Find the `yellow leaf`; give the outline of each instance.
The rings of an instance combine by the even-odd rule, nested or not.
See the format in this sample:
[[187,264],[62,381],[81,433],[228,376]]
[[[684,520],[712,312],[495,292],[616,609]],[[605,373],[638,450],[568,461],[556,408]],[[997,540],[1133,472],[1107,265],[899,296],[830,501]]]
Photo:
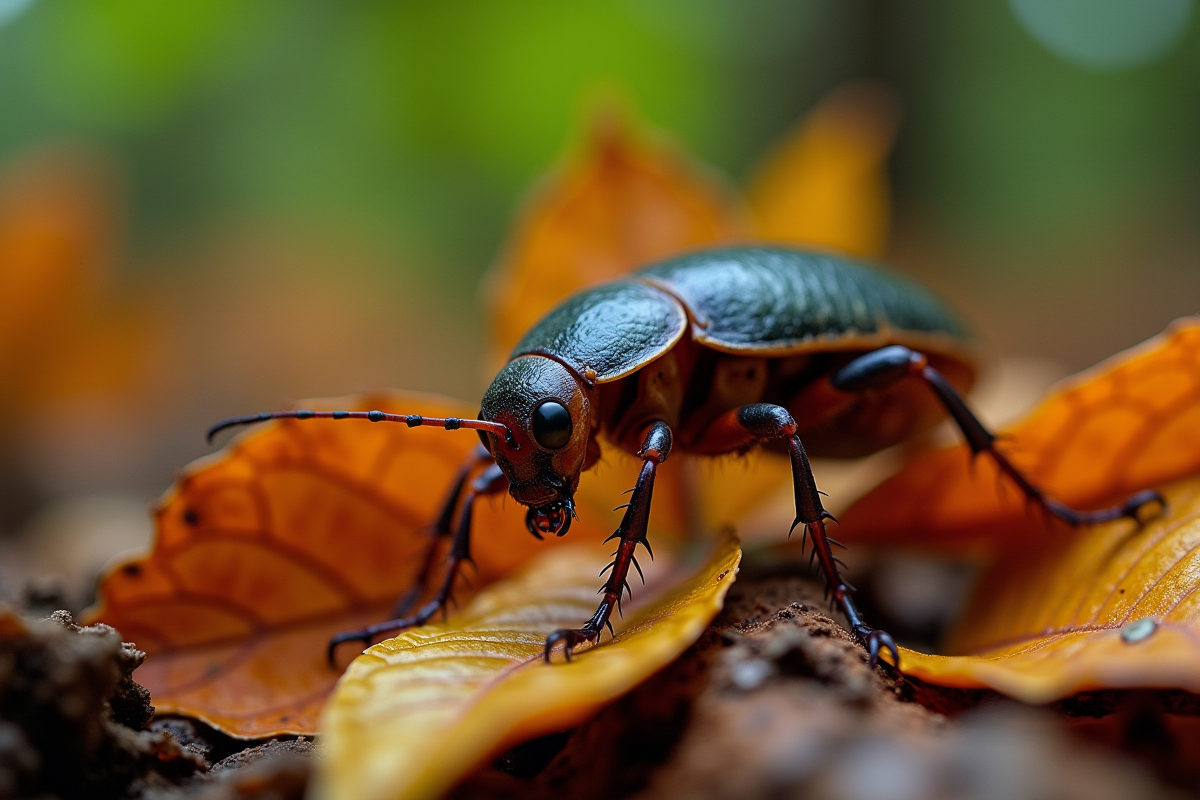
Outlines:
[[[1164,333],[1058,385],[1025,419],[1002,431],[998,445],[1034,484],[1054,499],[1079,508],[1098,507],[1121,500],[1133,492],[1200,472],[1200,316],[1178,319]],[[908,462],[901,472],[876,487],[841,516],[839,539],[886,544],[958,545],[984,541],[1007,547],[1045,533],[1049,527],[985,455],[972,461],[964,444],[922,454]]]
[[1139,528],[1129,519],[1081,529],[1073,535],[1059,533],[1010,551],[987,572],[948,647],[960,656],[934,656],[903,650],[901,661],[906,674],[932,683],[957,687],[990,688],[1029,703],[1047,703],[1082,691],[1143,687],[1184,690],[1200,694],[1200,476],[1169,487],[1164,493],[1170,506],[1168,515]]
[[647,572],[648,594],[657,588],[666,592],[639,610],[631,609],[613,641],[578,652],[571,664],[542,662],[544,638],[555,629],[578,626],[594,612],[597,562],[593,553],[572,549],[545,555],[518,576],[484,589],[463,613],[445,624],[414,630],[373,647],[351,665],[339,683],[323,717],[325,753],[317,779],[317,798],[368,800],[437,797],[478,764],[518,742],[574,726],[672,661],[695,641],[720,608],[737,571],[740,553],[736,540],[727,535],[706,564],[684,580],[678,568]]
[[768,240],[790,244],[823,247],[858,256],[879,256],[886,242],[890,216],[890,200],[886,164],[897,129],[898,115],[895,99],[883,89],[869,84],[849,84],[829,94],[802,122],[796,130],[766,162],[750,189],[750,202],[757,216],[759,235]]

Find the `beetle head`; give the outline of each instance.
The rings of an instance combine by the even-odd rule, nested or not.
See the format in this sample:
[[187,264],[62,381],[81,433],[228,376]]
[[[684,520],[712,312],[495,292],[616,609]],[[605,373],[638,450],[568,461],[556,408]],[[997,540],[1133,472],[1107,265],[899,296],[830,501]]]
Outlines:
[[588,453],[591,436],[591,406],[587,391],[576,377],[560,363],[544,356],[530,355],[511,360],[498,374],[483,397],[481,419],[503,423],[511,431],[511,442],[486,433],[483,439],[510,483],[510,495],[529,508],[526,527],[537,537],[550,532],[560,536],[566,533],[574,514],[573,497]]

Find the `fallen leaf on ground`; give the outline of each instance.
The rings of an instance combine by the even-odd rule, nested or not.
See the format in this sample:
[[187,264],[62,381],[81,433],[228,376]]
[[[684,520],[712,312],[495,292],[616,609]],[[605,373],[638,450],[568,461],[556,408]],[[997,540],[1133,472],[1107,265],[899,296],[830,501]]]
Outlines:
[[[1179,319],[1162,334],[1056,386],[1031,414],[1000,433],[999,447],[1029,479],[1052,498],[1078,508],[1093,508],[1119,502],[1131,493],[1200,472],[1200,316]],[[903,469],[858,500],[841,518],[838,538],[859,543],[955,546],[988,542],[1004,547],[1066,527],[1048,524],[985,455],[972,461],[964,444],[933,451],[910,460]]]
[[[111,567],[99,586],[99,605],[88,614],[88,622],[107,622],[149,654],[137,677],[152,693],[159,712],[195,716],[231,734],[248,737],[315,732],[318,712],[339,674],[325,662],[325,647],[331,634],[386,619],[393,602],[413,584],[433,519],[458,467],[479,441],[473,433],[359,422],[281,420],[259,426],[184,472],[156,510],[157,532],[151,553]],[[479,568],[476,586],[504,575],[533,555],[564,541],[538,542],[525,530],[523,513],[514,503],[498,500],[477,505],[472,550]],[[441,416],[470,416],[467,406],[414,393],[381,395],[312,402],[311,408],[376,409]],[[585,513],[572,530],[571,537],[598,542],[609,532],[609,517]],[[344,664],[355,646],[347,643],[342,651]],[[464,600],[470,592],[461,582],[457,596]]]
[[940,685],[970,688],[990,688],[1028,703],[1046,703],[1089,690],[1141,688],[1179,689],[1200,694],[1200,476],[1166,488],[1169,514],[1140,527],[1128,519],[1061,533],[1009,550],[983,577],[947,648],[959,656],[927,655],[904,649],[900,660],[907,675]]
[[540,557],[520,575],[485,588],[463,612],[448,623],[411,631],[373,647],[351,665],[331,699],[323,720],[324,757],[316,786],[317,798],[371,800],[437,797],[473,768],[517,742],[575,726],[676,658],[695,641],[719,610],[736,573],[740,555],[736,539],[726,535],[704,565],[688,576],[680,566],[657,562],[647,576],[646,599],[641,607],[627,606],[625,620],[616,625],[616,639],[578,651],[571,664],[542,662],[543,640],[557,628],[576,627],[595,610],[596,567],[604,562],[591,552],[568,548]]

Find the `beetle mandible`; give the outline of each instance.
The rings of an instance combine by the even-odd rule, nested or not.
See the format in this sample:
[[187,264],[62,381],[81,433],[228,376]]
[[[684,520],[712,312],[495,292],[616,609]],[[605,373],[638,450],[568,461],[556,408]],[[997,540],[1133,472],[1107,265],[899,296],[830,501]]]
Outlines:
[[1075,510],[1044,496],[995,446],[995,438],[973,414],[960,395],[974,381],[974,339],[952,311],[919,286],[833,254],[764,247],[704,250],[666,261],[568,298],[527,332],[486,391],[477,420],[368,412],[294,410],[230,418],[211,427],[208,438],[224,428],[277,418],[363,419],[476,430],[483,442],[454,480],[433,531],[452,540],[448,568],[433,599],[410,614],[433,563],[437,536],[430,544],[417,585],[397,604],[399,618],[333,637],[328,653],[347,640],[368,643],[378,634],[423,624],[447,604],[461,564],[470,558],[471,512],[478,497],[507,492],[527,509],[526,524],[533,536],[564,535],[570,528],[579,476],[601,459],[600,438],[641,458],[641,470],[617,531],[618,547],[595,614],[579,628],[553,632],[545,641],[545,659],[560,642],[568,661],[575,646],[598,639],[621,599],[638,544],[650,549],[646,536],[656,472],[675,449],[702,455],[742,452],[759,445],[785,451],[791,462],[796,513],[793,529],[802,525],[830,591],[874,664],[885,648],[899,664],[893,637],[864,623],[838,567],[824,523],[832,516],[823,508],[807,454],[846,457],[864,455],[901,441],[948,412],[975,455],[987,454],[1035,505],[1072,525],[1138,516],[1144,505],[1163,502],[1155,492],[1136,493],[1119,506],[1093,511]]

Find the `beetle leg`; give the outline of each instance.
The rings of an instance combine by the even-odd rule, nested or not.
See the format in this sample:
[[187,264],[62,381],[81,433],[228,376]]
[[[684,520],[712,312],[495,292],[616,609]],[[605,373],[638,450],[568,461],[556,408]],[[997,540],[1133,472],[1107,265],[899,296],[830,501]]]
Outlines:
[[425,591],[435,562],[440,542],[452,534],[453,517],[470,475],[478,466],[494,464],[493,456],[480,444],[458,470],[450,490],[446,495],[436,520],[428,530],[430,538],[422,558],[421,565],[412,586],[397,600],[392,609],[392,617],[404,617],[410,612]]
[[465,494],[449,557],[449,563],[441,584],[433,599],[424,605],[413,615],[394,619],[368,626],[360,630],[343,632],[331,638],[328,648],[328,655],[331,665],[337,647],[347,641],[358,641],[366,645],[378,634],[423,625],[440,610],[442,610],[450,599],[455,581],[464,562],[470,562],[470,537],[474,503],[479,496],[499,494],[507,490],[509,482],[496,464],[488,467],[473,481]]
[[1120,505],[1092,511],[1078,510],[1046,497],[1043,491],[1027,479],[996,447],[996,435],[989,431],[973,413],[955,389],[938,370],[929,365],[927,357],[906,347],[893,345],[863,355],[837,372],[830,380],[835,389],[853,393],[884,386],[909,376],[921,379],[934,393],[962,432],[973,454],[986,453],[1006,476],[1034,503],[1071,526],[1109,521],[1125,517],[1140,522],[1142,509],[1151,504],[1165,509],[1165,499],[1157,491],[1144,491],[1133,494]]
[[[808,457],[796,432],[797,425],[791,414],[783,407],[769,404],[753,404],[734,411],[737,425],[755,440],[787,439],[791,462],[797,515],[791,528],[804,525],[804,535],[812,541],[813,551],[834,600],[842,610],[854,634],[867,648],[871,667],[875,666],[881,651],[885,649],[891,653],[893,665],[899,666],[898,648],[889,633],[871,628],[864,623],[851,597],[853,590],[840,574],[825,527],[825,520],[834,518],[823,507]],[[718,420],[719,425],[728,428],[729,419]]]
[[601,589],[602,599],[593,617],[580,628],[556,630],[545,640],[544,657],[549,664],[554,646],[561,642],[566,660],[570,661],[573,648],[585,642],[598,640],[606,625],[611,630],[610,617],[615,607],[619,611],[623,592],[630,591],[627,578],[637,545],[641,544],[649,551],[646,536],[656,469],[668,456],[672,445],[672,433],[666,422],[653,422],[645,436],[640,453],[643,465],[621,522],[616,532],[610,537],[619,541],[608,579]]

